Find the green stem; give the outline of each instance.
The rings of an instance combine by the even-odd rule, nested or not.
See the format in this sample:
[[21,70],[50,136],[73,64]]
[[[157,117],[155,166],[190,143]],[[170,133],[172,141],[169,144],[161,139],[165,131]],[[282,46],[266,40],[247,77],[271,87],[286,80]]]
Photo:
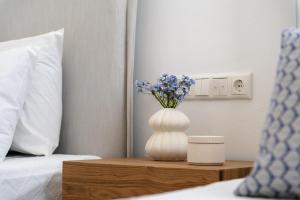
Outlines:
[[166,106],[164,102],[162,101],[161,100],[156,94],[155,92],[152,92],[153,95],[165,109],[166,107]]
[[173,101],[170,99],[169,98],[169,103],[168,107],[171,108],[172,108]]
[[161,105],[165,108],[173,108],[175,109],[177,107],[178,103],[175,99],[170,99],[169,96],[166,98],[160,98],[160,96],[153,91],[152,93],[151,91],[152,94]]
[[169,105],[170,101],[169,95],[167,95],[167,107],[169,108],[171,106]]
[[173,109],[174,108],[176,108],[178,103],[179,102],[175,101]]

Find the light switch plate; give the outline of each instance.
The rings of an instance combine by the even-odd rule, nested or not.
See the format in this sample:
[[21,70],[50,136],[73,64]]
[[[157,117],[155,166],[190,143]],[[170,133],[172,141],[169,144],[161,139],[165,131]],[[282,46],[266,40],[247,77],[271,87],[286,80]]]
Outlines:
[[244,74],[217,74],[195,75],[189,75],[194,79],[196,83],[192,88],[190,93],[187,97],[187,99],[197,99],[201,100],[202,99],[206,100],[215,99],[252,99],[252,73],[246,73]]
[[210,82],[210,94],[213,96],[219,97],[223,96],[227,96],[228,94],[228,78],[223,78],[223,77],[221,78],[212,78]]
[[210,95],[215,96],[219,96],[219,88],[220,82],[219,84],[219,79],[214,79],[214,78],[210,80],[210,88],[209,86]]
[[200,89],[198,93],[198,95],[205,96],[209,96],[209,90],[210,80],[208,79],[200,79],[201,81],[201,85]]

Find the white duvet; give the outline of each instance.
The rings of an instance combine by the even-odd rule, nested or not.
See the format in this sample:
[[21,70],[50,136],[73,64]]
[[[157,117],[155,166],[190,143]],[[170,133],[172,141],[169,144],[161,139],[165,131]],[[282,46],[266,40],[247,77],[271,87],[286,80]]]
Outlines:
[[44,156],[29,157],[21,156],[7,157],[4,162],[0,163],[0,200],[54,200],[61,199],[61,191],[62,169],[62,161],[67,160],[75,160],[98,159],[98,157],[93,156],[63,155],[57,154],[46,157]]
[[238,197],[234,195],[234,191],[241,182],[244,179],[235,179],[237,180],[225,181],[216,183],[205,186],[192,188],[190,189],[186,189],[173,192],[166,193],[154,195],[146,196],[138,198],[132,198],[132,200],[238,200],[236,199],[243,200],[259,200],[257,199],[263,200],[259,198],[252,198]]

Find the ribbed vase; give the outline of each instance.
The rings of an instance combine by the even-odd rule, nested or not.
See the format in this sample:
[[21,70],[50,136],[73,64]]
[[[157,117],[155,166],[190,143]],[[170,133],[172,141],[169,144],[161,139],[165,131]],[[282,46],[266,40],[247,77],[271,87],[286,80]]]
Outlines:
[[150,157],[155,160],[168,161],[177,161],[186,160],[187,152],[187,136],[184,131],[188,128],[190,124],[190,120],[185,114],[178,110],[171,108],[164,108],[155,113],[149,120],[149,125],[154,131],[153,135],[148,140],[145,147],[146,155]]

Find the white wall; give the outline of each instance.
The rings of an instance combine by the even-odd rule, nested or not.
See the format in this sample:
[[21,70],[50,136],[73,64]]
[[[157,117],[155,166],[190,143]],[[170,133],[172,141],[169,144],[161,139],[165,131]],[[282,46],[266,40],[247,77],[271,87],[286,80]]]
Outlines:
[[[273,83],[280,44],[280,33],[283,28],[296,25],[296,4],[295,0],[139,0],[136,49],[135,72],[135,79],[154,80],[165,72],[177,74],[204,73],[254,72],[254,89],[253,100],[186,101],[178,107],[189,116],[192,122],[187,134],[192,135],[222,135],[226,137],[228,159],[254,159],[257,153],[262,127],[268,106]],[[143,156],[145,142],[152,133],[147,123],[150,116],[161,107],[151,96],[135,94],[134,101],[134,150],[135,156]]]
[[297,3],[297,27],[299,27],[300,25],[300,0],[297,0],[296,5]]

